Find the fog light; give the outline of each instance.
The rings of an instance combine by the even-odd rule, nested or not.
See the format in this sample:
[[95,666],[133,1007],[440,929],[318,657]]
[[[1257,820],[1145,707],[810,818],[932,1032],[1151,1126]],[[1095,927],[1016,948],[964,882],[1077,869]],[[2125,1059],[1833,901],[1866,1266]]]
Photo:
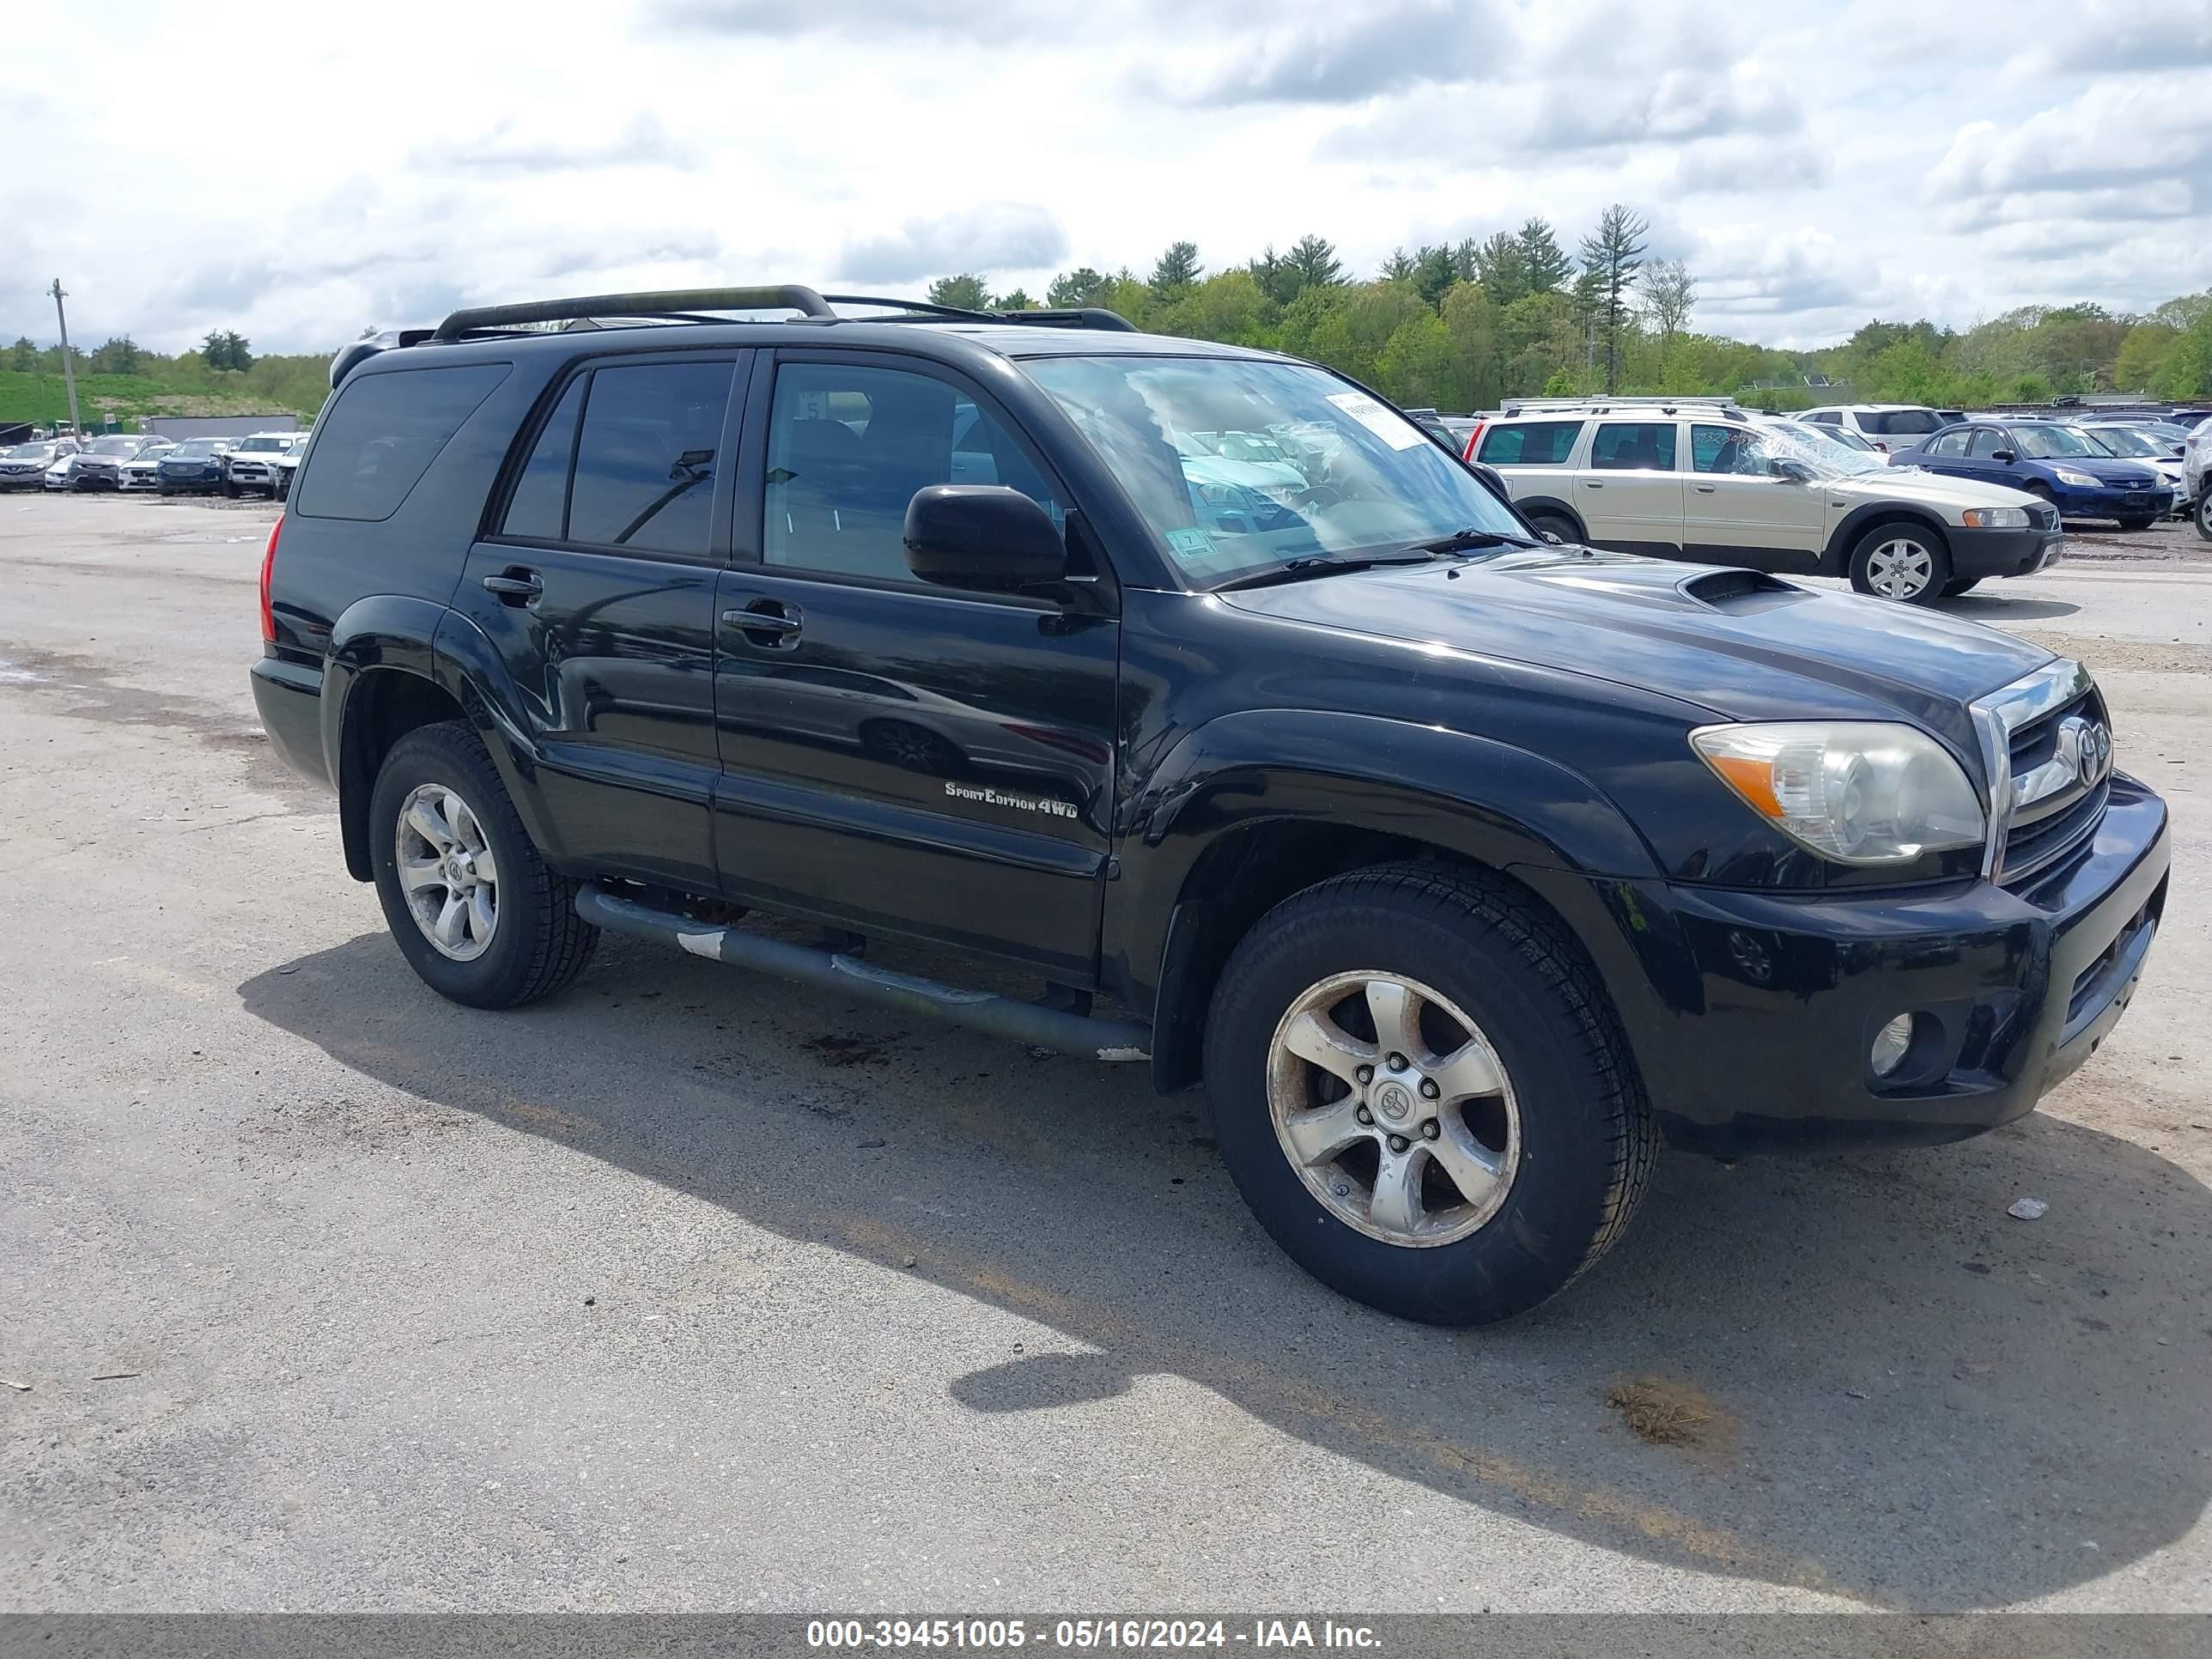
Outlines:
[[1885,1078],[1895,1072],[1905,1058],[1911,1046],[1916,1017],[1909,1012],[1898,1016],[1884,1025],[1875,1036],[1870,1051],[1871,1069],[1877,1078]]

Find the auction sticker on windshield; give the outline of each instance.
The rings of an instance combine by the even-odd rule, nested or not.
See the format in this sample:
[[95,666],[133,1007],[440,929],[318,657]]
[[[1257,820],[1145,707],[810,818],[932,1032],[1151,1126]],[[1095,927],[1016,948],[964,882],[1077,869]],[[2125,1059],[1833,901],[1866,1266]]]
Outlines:
[[1364,425],[1395,450],[1404,450],[1428,441],[1420,429],[1364,392],[1329,395],[1327,401]]

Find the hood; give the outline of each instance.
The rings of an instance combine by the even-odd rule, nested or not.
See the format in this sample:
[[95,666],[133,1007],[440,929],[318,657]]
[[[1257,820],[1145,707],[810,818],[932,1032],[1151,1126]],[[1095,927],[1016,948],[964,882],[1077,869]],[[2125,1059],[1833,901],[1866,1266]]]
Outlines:
[[2039,499],[2023,489],[1930,471],[1907,459],[1884,468],[1826,481],[1833,494],[1855,504],[1873,500],[1897,500],[1954,510],[1977,507],[2036,506]]
[[2083,472],[2112,486],[2136,488],[2154,486],[2160,481],[2148,461],[2124,458],[2061,456],[2042,459],[2037,464],[2049,469],[2063,469]]
[[1965,704],[2051,660],[2051,653],[1996,630],[1887,601],[1812,590],[1759,573],[1578,550],[1514,550],[1460,563],[1383,568],[1219,595],[1223,602],[1252,613],[1324,628],[1350,629],[1416,646],[1570,671],[1663,694],[1735,720],[1907,718],[1942,733],[1967,755],[1975,744]]

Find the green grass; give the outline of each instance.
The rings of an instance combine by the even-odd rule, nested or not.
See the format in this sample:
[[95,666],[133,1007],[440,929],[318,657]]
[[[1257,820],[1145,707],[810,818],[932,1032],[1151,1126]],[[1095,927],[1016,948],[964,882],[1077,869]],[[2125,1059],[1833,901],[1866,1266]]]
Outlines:
[[[238,415],[288,412],[310,418],[319,410],[325,392],[324,358],[263,359],[245,374],[212,372],[195,364],[185,372],[131,375],[80,374],[76,380],[80,417],[87,426],[105,425],[110,417],[128,425],[146,416]],[[69,400],[62,374],[0,369],[0,424],[21,422],[47,424],[69,419]]]

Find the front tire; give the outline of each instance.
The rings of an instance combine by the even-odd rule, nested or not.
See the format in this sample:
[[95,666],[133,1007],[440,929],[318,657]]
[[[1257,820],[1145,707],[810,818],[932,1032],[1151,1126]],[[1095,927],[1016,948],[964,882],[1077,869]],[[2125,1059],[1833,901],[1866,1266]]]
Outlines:
[[1941,598],[1950,578],[1950,561],[1947,544],[1934,532],[1917,524],[1894,522],[1876,526],[1858,542],[1849,561],[1850,579],[1856,592],[1899,603],[1929,605]]
[[2206,541],[2212,541],[2212,483],[2200,488],[2199,498],[2194,506],[2193,520],[2197,534]]
[[1968,592],[1978,585],[1982,579],[1975,576],[1974,578],[1954,578],[1945,584],[1942,593],[1944,598],[1954,598]]
[[468,724],[453,721],[416,729],[396,744],[381,768],[370,800],[368,830],[375,883],[391,933],[411,967],[435,991],[454,1001],[486,1009],[519,1006],[566,988],[587,964],[599,934],[574,910],[577,884],[550,871],[532,843],[480,739]]
[[1543,1302],[1595,1263],[1627,1227],[1656,1160],[1656,1131],[1615,1018],[1574,945],[1547,920],[1489,878],[1426,866],[1397,865],[1353,872],[1296,894],[1265,915],[1237,946],[1217,984],[1207,1023],[1205,1073],[1223,1158],[1246,1201],[1275,1241],[1309,1273],[1347,1296],[1402,1317],[1442,1325],[1501,1320]]
[[1581,544],[1584,540],[1583,532],[1572,520],[1559,514],[1538,511],[1523,514],[1528,526],[1540,533],[1555,536],[1561,544]]

